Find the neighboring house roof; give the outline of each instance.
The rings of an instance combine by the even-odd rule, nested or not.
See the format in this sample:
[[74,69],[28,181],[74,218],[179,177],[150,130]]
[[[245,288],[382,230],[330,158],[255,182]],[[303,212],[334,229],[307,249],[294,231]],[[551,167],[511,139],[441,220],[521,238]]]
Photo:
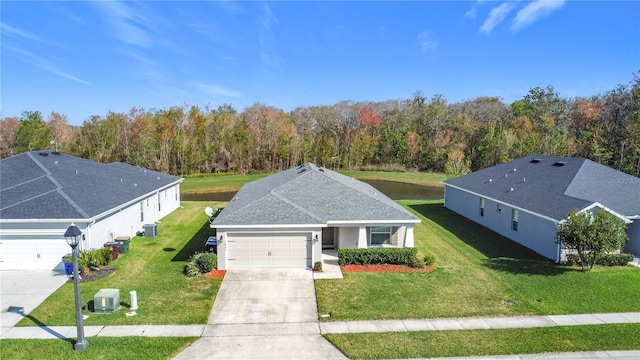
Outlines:
[[551,218],[558,221],[563,219],[573,210],[580,210],[597,203],[627,218],[640,217],[640,178],[632,176],[586,159],[539,155],[531,155],[474,172],[470,174],[444,181],[445,186],[452,186]]
[[401,206],[371,186],[367,184],[313,164],[307,163],[252,182],[244,185],[212,223],[212,227],[230,226],[275,225],[324,225],[332,223],[419,223],[419,219]]
[[165,174],[122,163],[105,164],[51,151],[33,151],[0,160],[0,219],[5,220],[28,219],[91,219],[112,209],[174,184],[181,182],[179,177]]

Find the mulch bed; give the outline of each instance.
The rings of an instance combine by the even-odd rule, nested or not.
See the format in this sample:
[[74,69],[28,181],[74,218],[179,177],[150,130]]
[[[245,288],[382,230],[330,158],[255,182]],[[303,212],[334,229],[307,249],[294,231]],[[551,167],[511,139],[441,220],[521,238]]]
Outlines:
[[[80,278],[80,283],[83,283],[97,280],[108,276],[112,274],[116,269],[112,266],[105,266],[101,268],[99,269],[101,270],[91,271],[88,275],[82,276]],[[73,277],[70,277],[68,281],[69,282],[73,282]]]
[[226,272],[226,270],[219,270],[215,269],[210,272],[205,274],[206,277],[213,279],[222,279],[224,276]]
[[415,268],[403,265],[398,265],[382,264],[380,265],[344,265],[340,266],[342,272],[428,272],[432,271],[436,268],[432,266],[427,266],[423,268]]

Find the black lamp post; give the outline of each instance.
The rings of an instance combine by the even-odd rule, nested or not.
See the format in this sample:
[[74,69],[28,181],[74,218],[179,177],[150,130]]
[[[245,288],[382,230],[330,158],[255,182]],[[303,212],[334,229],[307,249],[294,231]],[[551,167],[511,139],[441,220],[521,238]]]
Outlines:
[[72,223],[70,227],[66,231],[64,235],[67,242],[72,249],[73,273],[74,284],[75,304],[77,335],[77,341],[74,345],[74,350],[85,350],[89,344],[84,335],[83,320],[81,300],[79,280],[78,261],[78,247],[79,241],[83,233]]

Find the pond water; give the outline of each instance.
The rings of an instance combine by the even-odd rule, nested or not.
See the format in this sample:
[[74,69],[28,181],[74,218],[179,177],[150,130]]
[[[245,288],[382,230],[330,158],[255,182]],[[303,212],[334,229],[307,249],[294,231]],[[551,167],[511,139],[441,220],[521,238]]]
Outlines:
[[[363,180],[393,200],[413,200],[418,199],[435,200],[444,198],[444,191],[442,186],[430,186],[391,181],[377,180]],[[230,201],[236,192],[234,191],[225,191],[223,192],[202,193],[194,194],[181,194],[181,199],[185,201]]]

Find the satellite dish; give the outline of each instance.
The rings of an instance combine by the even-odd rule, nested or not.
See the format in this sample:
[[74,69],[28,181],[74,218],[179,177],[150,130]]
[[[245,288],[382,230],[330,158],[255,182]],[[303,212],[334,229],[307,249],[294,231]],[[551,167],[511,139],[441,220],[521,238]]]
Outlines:
[[206,207],[204,211],[205,213],[208,217],[212,217],[212,216],[214,213],[213,209],[210,207]]

